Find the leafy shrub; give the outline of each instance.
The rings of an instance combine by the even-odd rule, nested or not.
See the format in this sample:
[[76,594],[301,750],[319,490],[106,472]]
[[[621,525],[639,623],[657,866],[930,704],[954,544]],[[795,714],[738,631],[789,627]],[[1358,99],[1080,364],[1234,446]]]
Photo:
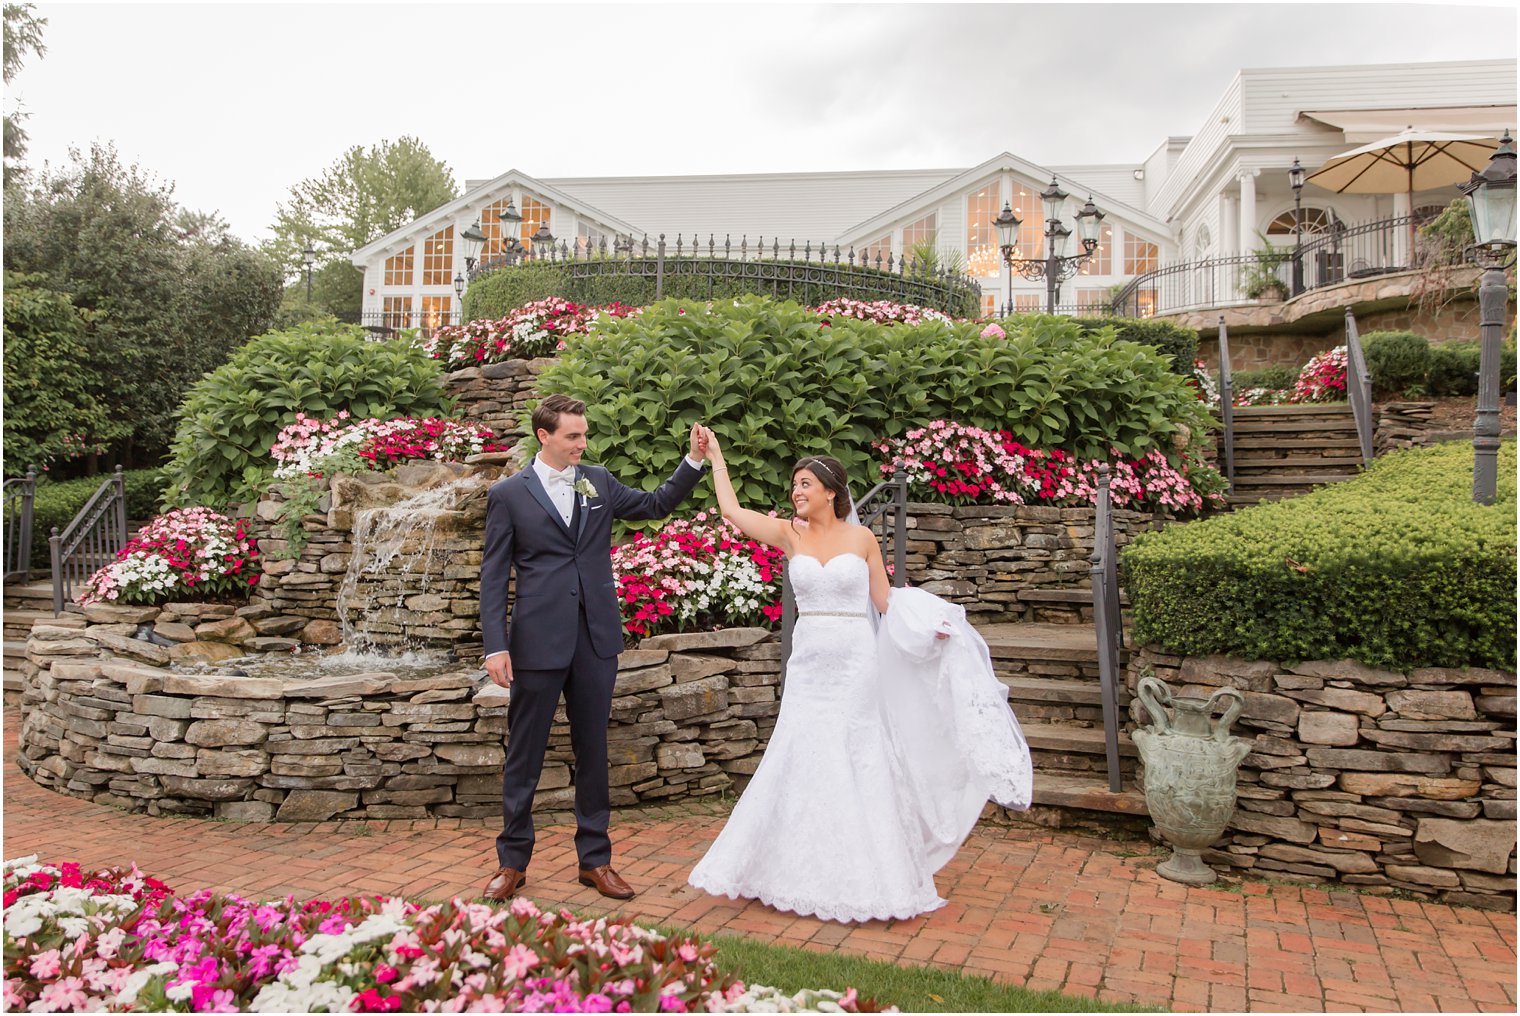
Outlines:
[[[1477,342],[1459,342],[1433,345],[1430,349],[1430,360],[1426,386],[1430,394],[1438,396],[1475,396],[1478,391],[1481,362],[1481,344]],[[1516,391],[1516,349],[1512,344],[1501,348],[1500,365],[1500,393]]]
[[272,466],[268,453],[283,427],[295,422],[299,413],[323,418],[345,410],[356,418],[447,415],[450,407],[442,386],[439,364],[410,342],[370,342],[363,328],[329,323],[309,324],[255,338],[239,350],[227,364],[206,375],[191,390],[179,413],[180,421],[167,471],[170,484],[165,496],[167,504],[221,506],[254,499]]
[[1196,361],[1199,339],[1197,330],[1168,322],[1136,318],[1105,317],[1075,319],[1086,334],[1113,327],[1117,339],[1152,346],[1169,359],[1173,372],[1189,376]]
[[1412,332],[1378,331],[1360,337],[1375,398],[1384,398],[1401,395],[1411,390],[1425,387],[1430,365],[1431,350],[1429,342],[1422,336]]
[[1298,377],[1298,368],[1281,364],[1274,364],[1267,367],[1253,370],[1232,371],[1231,377],[1232,387],[1237,392],[1255,388],[1284,391],[1291,391]]
[[[100,486],[110,478],[107,474],[54,482],[40,476],[34,500],[34,521],[31,563],[34,568],[47,568],[50,564],[48,537],[55,526],[62,533]],[[128,518],[136,521],[156,516],[166,478],[162,469],[124,470],[124,481]]]
[[[919,303],[958,317],[975,317],[980,315],[979,298],[971,289],[957,289],[948,300],[937,301],[909,292],[898,273],[845,264],[832,266],[817,279],[775,282],[749,275],[708,275],[706,259],[666,256],[663,289],[664,298],[707,301],[755,295],[794,300],[812,307],[843,296],[865,301],[882,300]],[[635,258],[634,265],[648,265],[650,277],[622,274],[625,262],[612,258],[605,263],[607,272],[572,279],[572,270],[563,263],[537,262],[501,269],[474,282],[463,296],[464,319],[499,318],[527,303],[557,297],[588,305],[623,304],[634,308],[656,302],[652,247],[649,259]],[[819,268],[819,261],[791,263],[798,268]],[[784,268],[789,262],[766,262],[767,267]]]
[[756,505],[784,503],[791,463],[797,455],[828,452],[842,459],[859,488],[877,474],[873,441],[900,437],[907,429],[941,417],[988,429],[1006,429],[1027,448],[1060,449],[1082,457],[1143,456],[1154,447],[1166,447],[1183,426],[1199,434],[1209,425],[1208,412],[1182,378],[1168,371],[1164,360],[1146,347],[1116,340],[1108,329],[1087,333],[1068,319],[1041,316],[1009,319],[1006,339],[981,338],[979,323],[878,324],[840,317],[829,326],[799,304],[752,297],[706,305],[666,299],[637,318],[600,321],[592,333],[575,341],[540,375],[539,392],[567,394],[588,402],[592,457],[628,482],[656,483],[675,469],[692,423],[703,421],[723,437],[741,500]]
[[1137,536],[1120,558],[1125,586],[1134,605],[1135,635],[1140,643],[1159,643],[1169,652],[1197,656],[1215,654],[1282,661],[1351,658],[1377,667],[1476,666],[1513,670],[1515,663],[1516,503],[1515,442],[1501,446],[1499,494],[1492,506],[1471,503],[1473,452],[1464,442],[1399,452],[1377,459],[1367,474],[1301,497]]

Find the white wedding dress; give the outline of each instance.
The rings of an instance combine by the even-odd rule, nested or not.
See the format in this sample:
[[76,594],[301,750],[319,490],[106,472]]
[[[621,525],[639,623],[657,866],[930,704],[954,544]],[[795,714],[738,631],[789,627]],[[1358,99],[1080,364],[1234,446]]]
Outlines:
[[871,618],[868,563],[855,553],[843,553],[823,562],[809,555],[795,555],[790,564],[798,612],[779,718],[761,763],[716,840],[688,878],[691,885],[716,895],[757,899],[777,909],[844,922],[902,919],[943,906],[932,877],[959,849],[989,797],[1018,809],[1029,805],[1031,774],[1028,751],[982,643],[958,607],[916,590],[895,589],[879,635]]

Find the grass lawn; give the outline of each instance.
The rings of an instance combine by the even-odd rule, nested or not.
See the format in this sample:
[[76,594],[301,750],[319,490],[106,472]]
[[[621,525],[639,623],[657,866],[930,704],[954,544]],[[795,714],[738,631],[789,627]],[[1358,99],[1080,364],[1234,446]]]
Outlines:
[[777,987],[791,994],[806,988],[856,989],[862,997],[872,997],[884,1005],[894,1005],[907,1012],[1141,1012],[1158,1010],[1113,1004],[1047,991],[1034,991],[928,966],[905,967],[835,952],[822,953],[758,942],[738,936],[719,935],[708,938],[719,948],[719,959],[733,966],[742,981]]

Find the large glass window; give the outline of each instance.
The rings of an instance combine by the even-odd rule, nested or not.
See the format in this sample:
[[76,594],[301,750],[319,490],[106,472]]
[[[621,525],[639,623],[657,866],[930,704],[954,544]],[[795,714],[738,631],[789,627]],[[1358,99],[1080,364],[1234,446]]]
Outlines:
[[452,297],[446,296],[422,296],[421,327],[424,335],[432,335],[438,328],[451,324],[452,306]]
[[603,232],[593,225],[580,221],[577,225],[577,233],[575,247],[577,254],[606,252],[611,253],[611,239]]
[[1107,288],[1097,287],[1086,287],[1076,289],[1076,302],[1079,313],[1084,314],[1105,313],[1110,303]]
[[499,220],[500,213],[506,209],[511,200],[509,195],[482,208],[480,216],[480,229],[486,239],[482,246],[479,257],[481,261],[500,256],[504,251],[504,247],[510,244],[511,236],[505,234],[503,223]]
[[1014,308],[1016,313],[1042,313],[1045,308],[1047,298],[1044,293],[1014,293]]
[[[1318,207],[1303,207],[1302,211],[1303,223],[1303,235],[1319,234],[1327,231],[1330,224],[1330,217],[1326,210]],[[1267,235],[1294,236],[1295,211],[1290,209],[1276,216],[1267,227]]]
[[993,183],[967,197],[967,218],[966,261],[968,274],[974,277],[996,276],[1000,270],[1002,261],[998,246],[998,234],[992,222],[1000,213],[999,184]]
[[384,284],[388,286],[412,286],[413,279],[415,244],[386,259],[385,263]]
[[904,226],[902,244],[903,256],[912,259],[915,246],[935,247],[937,243],[937,213],[931,213],[919,220]]
[[397,330],[408,328],[412,326],[411,318],[412,314],[412,296],[392,297],[386,296],[383,300],[383,326]]
[[891,234],[888,233],[865,246],[861,254],[861,264],[874,268],[887,269],[892,250]]
[[532,250],[532,238],[541,226],[547,226],[550,220],[550,206],[528,196],[523,195],[521,211],[522,217],[520,239],[524,248]]
[[1124,262],[1124,270],[1126,275],[1140,275],[1154,270],[1159,267],[1159,249],[1158,245],[1132,233],[1126,231],[1124,238],[1125,257]]
[[452,282],[453,226],[451,225],[426,239],[423,245],[422,286],[450,285]]
[[1012,202],[1013,211],[1021,221],[1016,256],[1025,259],[1043,259],[1046,254],[1044,209],[1039,194],[1040,188],[1016,182]]

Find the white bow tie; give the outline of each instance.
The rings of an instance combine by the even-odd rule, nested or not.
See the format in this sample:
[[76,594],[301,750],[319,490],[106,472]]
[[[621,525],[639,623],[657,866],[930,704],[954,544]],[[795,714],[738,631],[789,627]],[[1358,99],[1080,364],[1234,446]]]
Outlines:
[[573,465],[563,470],[555,470],[546,466],[547,477],[546,485],[551,486],[559,484],[569,487],[573,487],[575,480],[576,469]]

